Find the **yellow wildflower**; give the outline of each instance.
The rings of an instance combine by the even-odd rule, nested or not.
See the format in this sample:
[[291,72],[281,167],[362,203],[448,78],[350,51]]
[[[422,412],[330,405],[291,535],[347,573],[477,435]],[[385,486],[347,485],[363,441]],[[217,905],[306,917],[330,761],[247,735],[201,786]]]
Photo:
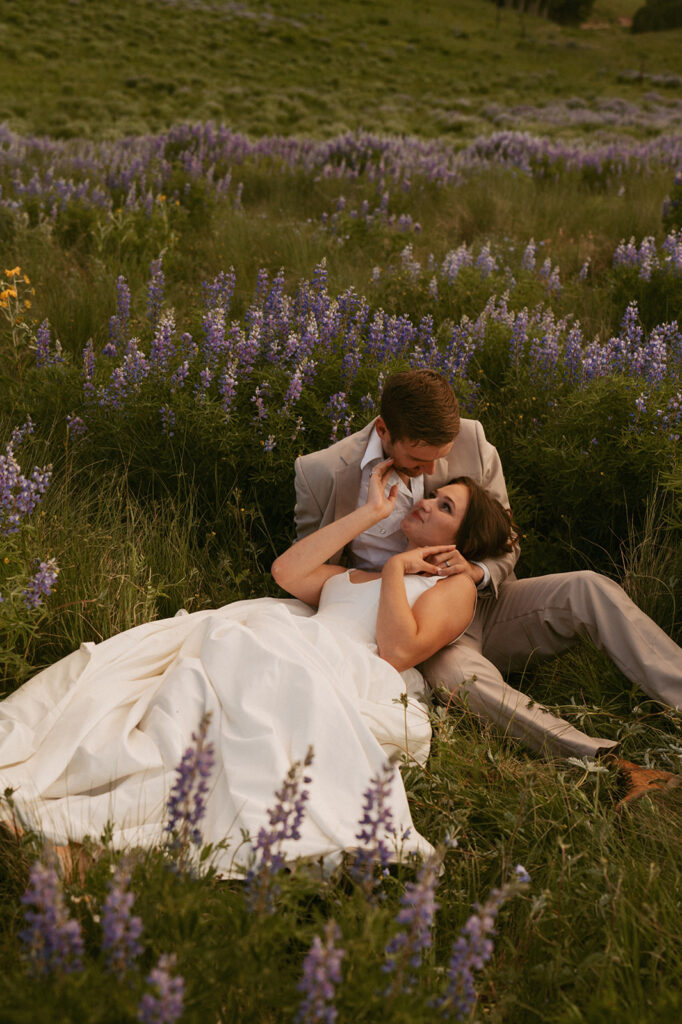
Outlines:
[[28,285],[29,284],[31,283],[29,278],[25,273],[23,276],[24,283]]
[[30,309],[31,307],[31,301],[27,299],[26,299],[24,304],[26,309]]
[[21,272],[20,266],[17,266],[11,270],[5,269],[5,275],[10,278],[18,276]]

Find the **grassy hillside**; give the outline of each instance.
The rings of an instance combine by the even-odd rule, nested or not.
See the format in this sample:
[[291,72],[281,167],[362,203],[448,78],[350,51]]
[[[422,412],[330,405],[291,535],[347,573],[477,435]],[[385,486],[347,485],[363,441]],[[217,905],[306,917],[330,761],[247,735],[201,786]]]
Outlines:
[[[244,3],[204,0],[35,0],[28,11],[22,0],[5,0],[0,11],[0,118],[18,130],[65,136],[87,134],[105,137],[156,130],[178,121],[214,119],[254,134],[268,133],[332,135],[350,128],[466,138],[505,123],[508,108],[521,104],[534,107],[570,101],[573,117],[553,118],[552,132],[576,131],[575,110],[602,111],[604,102],[618,97],[649,117],[657,107],[675,107],[679,119],[682,88],[678,62],[682,31],[633,37],[615,23],[609,31],[560,28],[544,20],[517,14],[477,0],[425,0],[331,0],[323,4],[276,0]],[[544,119],[531,111],[520,113],[522,126]],[[611,18],[618,4],[604,4],[604,18]],[[590,132],[601,126],[600,117],[587,121]],[[647,131],[641,123],[628,130]]]

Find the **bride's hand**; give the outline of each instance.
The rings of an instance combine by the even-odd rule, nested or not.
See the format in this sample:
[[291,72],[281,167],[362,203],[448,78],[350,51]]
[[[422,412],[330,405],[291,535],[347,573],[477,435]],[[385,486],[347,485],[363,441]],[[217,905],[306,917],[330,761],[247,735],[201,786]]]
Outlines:
[[374,467],[370,475],[366,505],[376,512],[378,519],[387,518],[392,512],[397,498],[398,486],[394,484],[386,495],[385,490],[387,480],[393,470],[393,459],[388,459]]
[[393,556],[387,561],[386,566],[392,564],[400,567],[404,575],[415,574],[440,575],[439,566],[429,559],[436,555],[445,555],[452,554],[456,549],[455,545],[437,545],[414,548]]

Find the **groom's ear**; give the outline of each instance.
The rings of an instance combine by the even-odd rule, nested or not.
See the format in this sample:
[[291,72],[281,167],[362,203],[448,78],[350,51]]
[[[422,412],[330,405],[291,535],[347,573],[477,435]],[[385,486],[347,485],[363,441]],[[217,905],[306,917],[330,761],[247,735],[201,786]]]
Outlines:
[[375,422],[375,428],[378,435],[382,441],[387,439],[390,444],[390,433],[382,417],[378,416]]

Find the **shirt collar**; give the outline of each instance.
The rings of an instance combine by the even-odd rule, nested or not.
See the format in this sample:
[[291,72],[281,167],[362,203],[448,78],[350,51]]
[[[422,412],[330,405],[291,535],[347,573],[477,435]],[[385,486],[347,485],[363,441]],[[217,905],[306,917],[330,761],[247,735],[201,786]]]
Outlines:
[[371,462],[382,461],[386,458],[383,449],[381,439],[378,434],[375,426],[371,433],[360,465],[361,471]]

